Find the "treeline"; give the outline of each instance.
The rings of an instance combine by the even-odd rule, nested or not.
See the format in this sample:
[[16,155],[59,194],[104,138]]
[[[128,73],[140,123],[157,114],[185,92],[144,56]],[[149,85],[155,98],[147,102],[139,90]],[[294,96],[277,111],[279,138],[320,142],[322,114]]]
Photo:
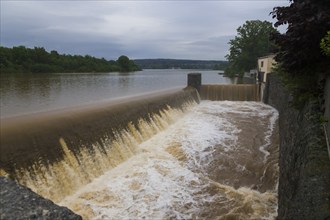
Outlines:
[[216,61],[212,60],[208,61],[202,60],[192,60],[172,59],[135,59],[134,61],[137,65],[143,69],[169,69],[173,68],[188,69],[206,69],[219,70],[223,70],[227,67],[228,63],[227,61]]
[[96,58],[89,55],[82,56],[80,55],[72,55],[60,54],[54,50],[48,52],[42,47],[28,48],[24,46],[20,46],[9,48],[0,46],[0,73],[39,73],[70,72],[128,72],[141,70],[132,60],[125,56],[120,56],[117,61]]

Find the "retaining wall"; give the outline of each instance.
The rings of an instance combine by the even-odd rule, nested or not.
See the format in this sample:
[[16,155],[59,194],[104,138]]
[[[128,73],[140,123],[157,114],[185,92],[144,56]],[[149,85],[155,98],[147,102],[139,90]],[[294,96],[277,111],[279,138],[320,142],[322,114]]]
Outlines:
[[279,112],[280,150],[279,167],[280,165],[279,189],[278,187],[279,196],[278,219],[284,220],[291,219],[307,220],[320,219],[330,219],[330,161],[328,155],[324,130],[320,122],[320,115],[316,114],[320,109],[320,104],[316,102],[311,101],[301,110],[297,110],[291,106],[292,97],[288,91],[282,84],[277,75],[270,74],[267,80],[264,101],[276,108]]

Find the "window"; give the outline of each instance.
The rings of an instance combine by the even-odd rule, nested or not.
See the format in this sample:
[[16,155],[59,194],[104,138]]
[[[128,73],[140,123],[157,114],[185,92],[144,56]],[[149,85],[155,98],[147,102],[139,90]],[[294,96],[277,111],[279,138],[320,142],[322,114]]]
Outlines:
[[264,63],[264,61],[261,61],[261,67],[263,67]]

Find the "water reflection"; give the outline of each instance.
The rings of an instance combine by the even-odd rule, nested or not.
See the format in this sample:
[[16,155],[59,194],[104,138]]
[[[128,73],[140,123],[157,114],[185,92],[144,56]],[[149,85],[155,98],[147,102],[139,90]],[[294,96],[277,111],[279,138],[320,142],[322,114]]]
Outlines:
[[6,108],[10,105],[19,106],[23,106],[25,107],[31,104],[40,103],[44,104],[51,101],[50,100],[52,93],[61,91],[60,85],[61,85],[60,79],[56,78],[52,78],[44,74],[11,74],[9,75],[1,75],[1,86],[0,90],[1,94],[1,109],[6,112]]
[[134,80],[134,72],[132,73],[120,73],[119,75],[118,82],[121,88],[123,88],[127,87],[131,84],[135,82],[133,82]]
[[[145,70],[143,71],[128,73],[67,73],[45,74],[1,74],[1,85],[0,89],[1,105],[1,117],[5,117],[20,114],[62,108],[113,99],[125,96],[135,95],[142,93],[181,87],[186,87],[187,75],[190,72],[196,72],[196,70]],[[219,83],[230,84],[234,82],[218,74],[219,71],[197,71],[202,73],[202,84],[210,84]]]

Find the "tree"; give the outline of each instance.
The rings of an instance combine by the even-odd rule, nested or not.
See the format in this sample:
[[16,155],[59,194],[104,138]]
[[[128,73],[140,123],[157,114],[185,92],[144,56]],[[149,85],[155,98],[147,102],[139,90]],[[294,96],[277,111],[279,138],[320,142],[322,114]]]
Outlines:
[[275,27],[282,25],[287,25],[287,30],[285,34],[276,33],[271,37],[278,47],[277,54],[275,60],[280,63],[282,70],[282,76],[290,87],[294,98],[294,104],[298,107],[303,107],[307,100],[315,98],[322,97],[325,78],[330,75],[330,64],[329,57],[326,56],[326,51],[329,45],[329,35],[326,34],[330,29],[330,5],[328,1],[320,0],[291,0],[290,6],[284,7],[274,7],[272,14],[277,20]]
[[120,72],[126,72],[137,71],[142,70],[133,62],[135,61],[131,60],[126,56],[123,55],[119,57],[117,61],[118,64],[120,69]]
[[129,72],[130,66],[130,61],[128,57],[123,55],[119,57],[117,61],[118,65],[120,66],[121,72]]
[[275,27],[282,25],[288,25],[286,33],[282,34],[278,33],[274,34],[273,39],[279,48],[277,55],[275,58],[291,75],[301,75],[305,73],[310,74],[310,72],[317,72],[314,70],[324,71],[328,69],[329,59],[321,52],[320,45],[321,39],[325,37],[330,28],[330,5],[328,1],[320,0],[291,0],[291,5],[286,7],[275,7],[272,12],[273,18],[279,20],[275,23]]
[[322,51],[326,56],[330,56],[330,31],[328,31],[326,36],[321,40],[320,46]]
[[253,20],[247,21],[237,29],[237,36],[233,39],[229,41],[230,46],[229,53],[226,57],[229,62],[229,66],[225,69],[225,74],[231,76],[238,74],[241,75],[245,72],[256,67],[257,62],[257,58],[269,54],[274,48],[274,44],[270,40],[270,34],[276,32],[271,23],[267,21]]
[[[108,61],[103,58],[99,59],[88,55],[83,56],[79,55],[60,55],[57,51],[53,50],[49,53],[42,47],[26,48],[25,46],[21,46],[10,48],[0,46],[0,73],[42,73],[65,72],[102,72],[125,71],[136,71],[140,70],[133,61],[131,61],[125,56],[120,57],[117,62],[112,60]],[[120,62],[121,66],[118,66]]]

